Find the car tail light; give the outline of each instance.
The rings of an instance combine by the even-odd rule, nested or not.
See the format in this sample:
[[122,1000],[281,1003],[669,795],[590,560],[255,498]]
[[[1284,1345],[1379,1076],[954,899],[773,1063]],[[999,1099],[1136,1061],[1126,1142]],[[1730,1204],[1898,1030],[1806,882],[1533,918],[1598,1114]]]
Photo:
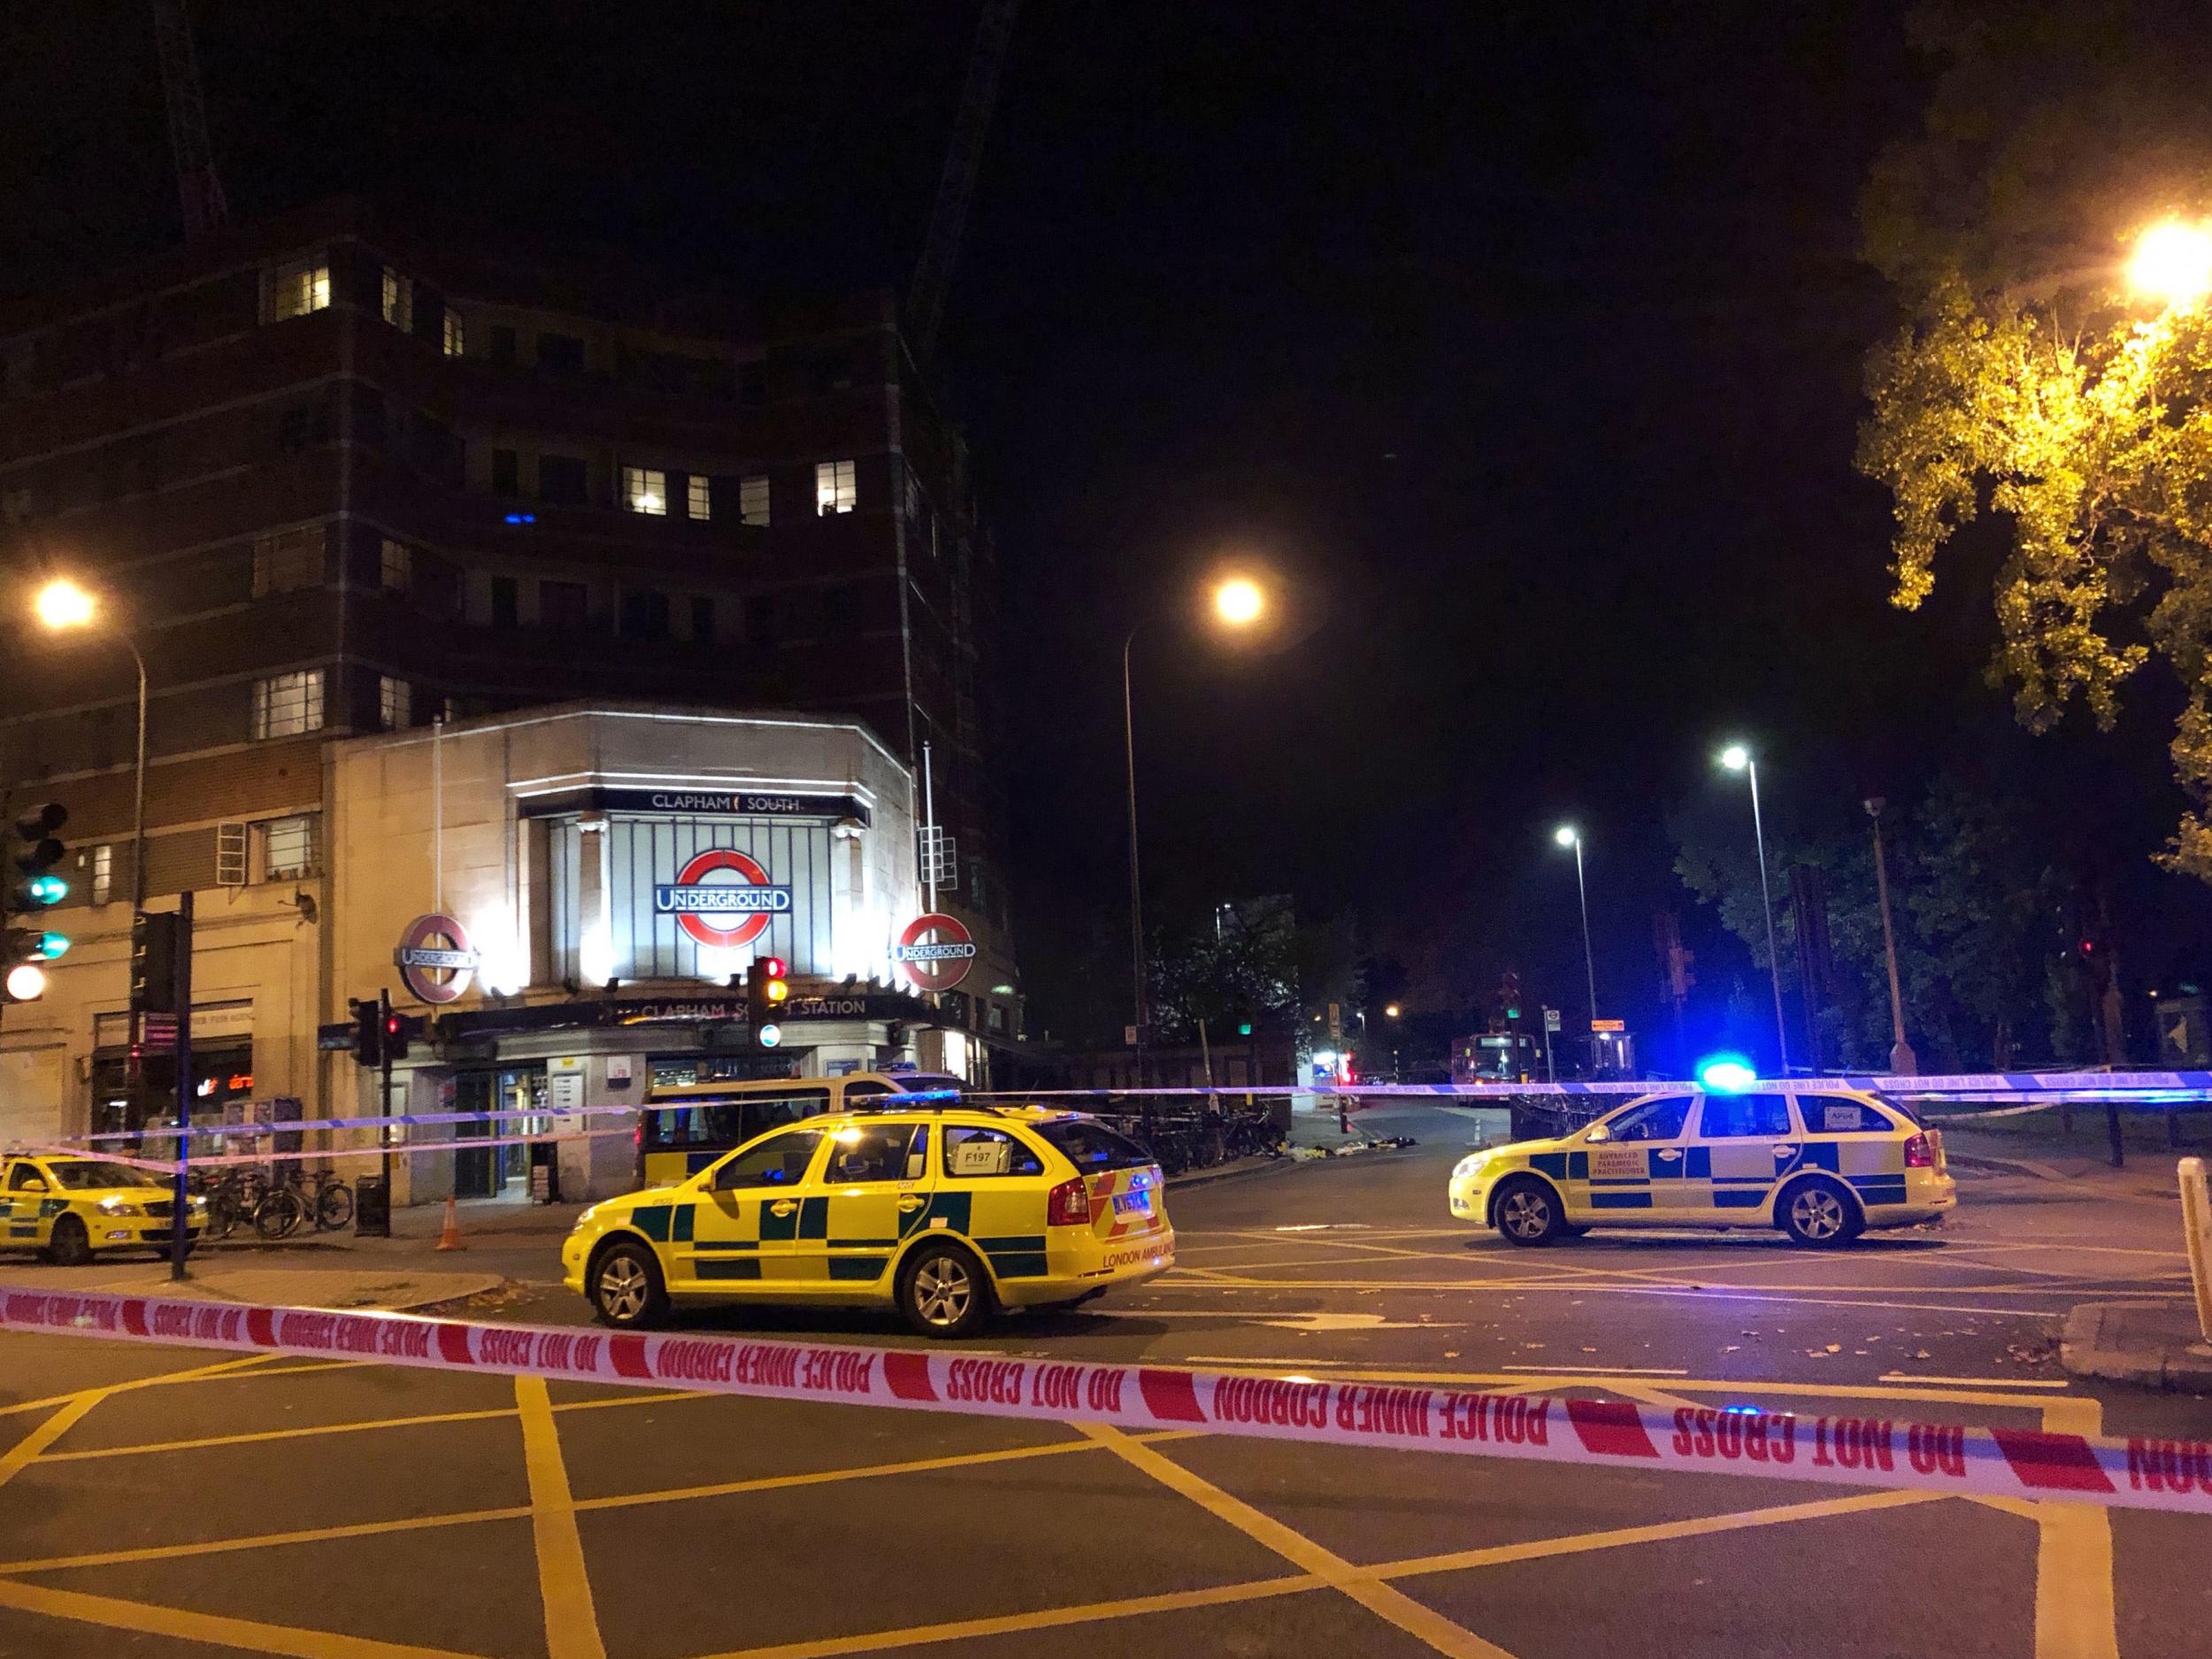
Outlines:
[[1048,1194],[1048,1224],[1053,1225],[1087,1225],[1091,1218],[1090,1200],[1086,1182],[1079,1177],[1064,1182],[1054,1187]]
[[1929,1138],[1925,1133],[1916,1133],[1909,1138],[1903,1148],[1905,1165],[1909,1168],[1930,1168],[1933,1166],[1934,1159]]

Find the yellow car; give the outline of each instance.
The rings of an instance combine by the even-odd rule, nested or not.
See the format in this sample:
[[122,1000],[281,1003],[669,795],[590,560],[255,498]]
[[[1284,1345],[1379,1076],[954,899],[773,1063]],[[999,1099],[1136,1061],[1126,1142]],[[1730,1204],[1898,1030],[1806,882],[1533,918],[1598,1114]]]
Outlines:
[[1844,1245],[1866,1229],[1909,1225],[1939,1219],[1957,1200],[1939,1135],[1893,1101],[1856,1093],[1731,1094],[1686,1087],[1640,1096],[1568,1137],[1514,1143],[1471,1154],[1455,1167],[1448,1189],[1453,1216],[1492,1225],[1515,1245],[1538,1246],[1594,1226],[1779,1228],[1799,1244]]
[[828,1113],[757,1136],[682,1182],[606,1201],[583,1212],[562,1249],[565,1286],[589,1300],[603,1323],[626,1329],[657,1323],[672,1304],[733,1301],[895,1305],[914,1330],[934,1338],[972,1335],[999,1309],[1073,1303],[1156,1277],[1174,1264],[1174,1237],[1164,1213],[1162,1172],[1147,1150],[1093,1118],[1046,1109],[899,1106],[893,1096],[881,1110]]
[[[127,1249],[168,1250],[172,1241],[173,1185],[152,1172],[93,1156],[0,1156],[0,1248],[37,1249],[56,1263],[69,1265],[89,1262],[96,1253]],[[206,1218],[206,1200],[194,1195],[187,1217],[188,1248],[199,1238]]]

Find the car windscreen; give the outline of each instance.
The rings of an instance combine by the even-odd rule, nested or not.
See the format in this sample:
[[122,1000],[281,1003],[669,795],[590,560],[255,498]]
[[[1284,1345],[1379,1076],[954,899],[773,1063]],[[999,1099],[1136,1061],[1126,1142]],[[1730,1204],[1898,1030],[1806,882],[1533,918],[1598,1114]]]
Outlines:
[[1033,1125],[1033,1130],[1085,1174],[1147,1165],[1154,1162],[1152,1156],[1137,1143],[1102,1125],[1082,1119],[1065,1119]]
[[129,1165],[106,1161],[58,1162],[48,1166],[60,1187],[73,1190],[93,1190],[119,1187],[158,1187],[164,1184],[150,1174]]

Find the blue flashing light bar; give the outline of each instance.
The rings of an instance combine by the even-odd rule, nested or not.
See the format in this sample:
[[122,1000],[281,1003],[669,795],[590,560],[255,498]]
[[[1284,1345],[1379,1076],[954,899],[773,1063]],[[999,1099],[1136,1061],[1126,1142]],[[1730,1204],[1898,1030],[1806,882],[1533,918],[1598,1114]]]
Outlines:
[[534,525],[536,521],[535,515],[529,513],[517,513],[511,512],[504,515],[504,522],[511,526]]
[[1711,1093],[1739,1094],[1750,1089],[1759,1082],[1757,1069],[1744,1056],[1734,1054],[1716,1054],[1699,1062],[1696,1071],[1698,1083]]

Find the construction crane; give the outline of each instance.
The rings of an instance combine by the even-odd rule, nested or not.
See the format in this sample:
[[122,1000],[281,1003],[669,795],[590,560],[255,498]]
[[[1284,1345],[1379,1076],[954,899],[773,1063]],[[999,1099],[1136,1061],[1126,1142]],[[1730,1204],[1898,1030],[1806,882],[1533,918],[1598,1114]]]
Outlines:
[[961,240],[964,222],[995,97],[996,87],[1019,6],[1019,0],[986,0],[978,28],[967,76],[931,219],[910,283],[907,308],[910,347],[918,361],[926,361],[932,355]]
[[221,228],[227,221],[227,200],[213,165],[189,24],[182,0],[153,0],[154,26],[186,238],[193,241]]

